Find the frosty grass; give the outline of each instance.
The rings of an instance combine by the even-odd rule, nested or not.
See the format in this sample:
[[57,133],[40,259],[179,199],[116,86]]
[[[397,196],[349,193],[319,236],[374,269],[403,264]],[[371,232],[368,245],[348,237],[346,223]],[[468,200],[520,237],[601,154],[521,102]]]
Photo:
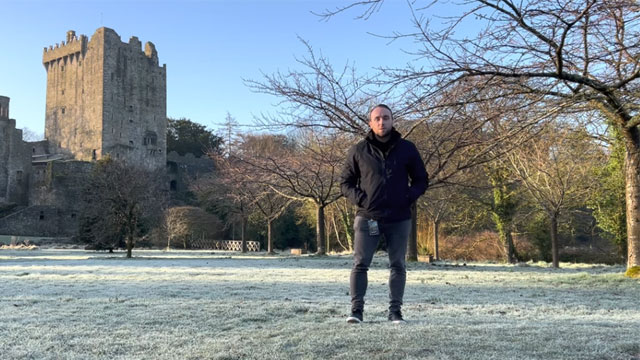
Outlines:
[[640,281],[623,277],[624,267],[562,264],[559,270],[540,264],[517,266],[499,264],[409,263],[404,314],[409,323],[399,326],[386,322],[388,269],[385,254],[377,255],[370,271],[364,324],[352,325],[345,322],[349,309],[348,283],[351,261],[349,255],[333,255],[328,257],[247,255],[205,251],[134,251],[134,258],[127,260],[122,253],[111,254],[72,250],[41,249],[32,251],[0,250],[0,359],[636,359],[640,359]]

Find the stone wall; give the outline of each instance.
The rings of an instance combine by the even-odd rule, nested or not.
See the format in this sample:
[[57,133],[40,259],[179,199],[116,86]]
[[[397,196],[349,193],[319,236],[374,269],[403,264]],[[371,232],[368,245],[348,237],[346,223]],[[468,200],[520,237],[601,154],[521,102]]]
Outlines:
[[75,161],[52,161],[46,163],[34,164],[29,203],[33,205],[44,205],[51,206],[72,211],[78,211],[78,206],[81,202],[81,197],[89,176],[95,164],[91,162]]
[[75,236],[78,232],[78,215],[76,211],[71,209],[64,209],[54,206],[38,205],[34,205],[15,212],[8,216],[0,219],[0,234],[5,235],[36,236],[48,236],[52,237],[67,236]]
[[76,37],[74,33],[68,33],[67,40],[43,50],[43,64],[47,73],[46,105],[45,114],[45,137],[50,143],[52,153],[63,153],[80,160],[90,161],[95,153],[98,158],[101,154],[102,144],[101,134],[102,124],[102,99],[103,95],[102,72],[103,52],[104,48],[99,39],[89,42],[86,36]]
[[170,183],[169,182],[169,187],[174,197],[181,198],[181,196],[188,191],[189,182],[196,178],[212,172],[215,170],[215,165],[212,159],[205,156],[199,158],[190,153],[188,153],[183,156],[172,150],[167,156],[167,171]]
[[31,153],[32,157],[36,157],[33,159],[36,160],[40,157],[45,158],[51,154],[50,150],[49,149],[49,141],[47,140],[40,140],[42,141],[28,142],[27,141],[27,146],[31,149]]
[[0,96],[0,138],[0,203],[14,203],[20,205],[26,205],[28,198],[28,187],[31,170],[31,157],[27,147],[22,138],[22,130],[16,128],[16,121],[9,118],[9,97]]
[[78,161],[50,161],[50,162],[33,163],[33,175],[30,182],[29,202],[30,206],[21,209],[5,217],[0,219],[0,234],[30,236],[74,236],[78,233],[79,207],[81,200],[82,192],[85,188],[88,177],[95,163]]
[[9,97],[0,96],[0,203],[7,201],[8,191],[9,171],[8,164],[10,153],[10,145],[11,141],[10,137],[13,133],[11,124],[8,117],[9,101]]
[[104,35],[105,56],[104,61],[104,108],[103,151],[115,158],[123,158],[134,163],[152,168],[158,168],[166,165],[166,66],[159,67],[157,53],[153,44],[148,41],[145,45],[144,53],[141,49],[142,44],[137,37],[131,37],[128,43],[123,43],[116,32],[105,28]]

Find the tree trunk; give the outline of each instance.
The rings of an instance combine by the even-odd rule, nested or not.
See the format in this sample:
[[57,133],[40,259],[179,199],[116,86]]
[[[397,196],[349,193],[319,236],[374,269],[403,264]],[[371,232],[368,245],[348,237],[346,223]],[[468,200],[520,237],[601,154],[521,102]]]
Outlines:
[[552,264],[554,268],[559,268],[558,244],[558,229],[557,220],[558,214],[550,214],[550,231],[552,251]]
[[[245,237],[247,226],[248,221],[246,217],[243,216],[241,222],[242,222],[241,229],[241,249],[242,253],[246,253],[247,251],[247,242]],[[269,225],[270,227],[270,222]],[[270,249],[269,252],[271,251]]]
[[517,257],[515,247],[513,240],[511,229],[511,224],[509,224],[509,225],[505,232],[505,238],[507,254],[507,261],[511,264],[515,264],[517,261]]
[[267,220],[267,253],[269,254],[273,254],[272,239],[272,220]]
[[406,257],[407,261],[417,261],[418,252],[417,247],[417,206],[415,201],[411,206],[411,230],[408,245],[407,253]]
[[132,235],[128,235],[126,241],[126,247],[127,253],[126,257],[128,258],[132,258],[133,239],[133,237]]
[[625,174],[626,188],[625,194],[626,204],[627,242],[627,268],[631,268],[635,266],[640,266],[640,202],[640,138],[638,129],[636,127],[626,131]]
[[339,231],[336,220],[335,221],[336,216],[340,216],[341,215],[337,214],[333,213],[335,214],[331,217],[331,222],[333,226],[336,237],[336,240],[338,244],[339,244],[343,251],[348,250],[341,241]]
[[316,233],[317,255],[325,255],[326,251],[325,250],[325,241],[326,237],[325,230],[325,216],[324,212],[325,206],[323,205],[317,204],[317,216]]
[[353,223],[350,221],[351,217],[349,213],[341,208],[340,211],[340,218],[344,229],[347,242],[348,250],[350,252],[354,251],[353,250],[353,239],[352,235],[353,229]]
[[503,247],[506,259],[507,262],[512,264],[516,262],[517,258],[515,252],[515,247],[513,241],[512,232],[512,226],[510,220],[502,218],[497,212],[493,212],[492,217],[496,226],[499,235],[499,239]]
[[433,222],[433,226],[434,246],[434,260],[440,260],[439,253],[439,226],[440,220],[436,220],[434,221]]

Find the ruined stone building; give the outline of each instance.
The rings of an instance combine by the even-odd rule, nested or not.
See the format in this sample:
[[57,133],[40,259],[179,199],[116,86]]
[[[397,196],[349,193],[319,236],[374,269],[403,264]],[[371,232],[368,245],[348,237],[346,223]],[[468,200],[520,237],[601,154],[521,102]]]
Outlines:
[[80,197],[86,176],[91,170],[95,161],[107,156],[150,168],[167,167],[169,182],[166,187],[174,191],[184,190],[183,175],[194,169],[213,169],[209,159],[194,159],[192,155],[183,157],[173,153],[167,162],[166,145],[166,65],[159,65],[157,52],[153,43],[148,42],[143,46],[135,35],[126,44],[114,30],[102,26],[89,38],[84,35],[76,36],[74,31],[67,32],[65,42],[44,48],[42,61],[47,75],[45,122],[45,141],[25,142],[15,120],[9,118],[9,97],[0,96],[0,234],[44,236],[74,236],[77,232]]
[[9,119],[9,105],[10,99],[4,96],[0,96],[0,165],[0,203],[26,204],[28,195],[28,181],[31,168],[31,155],[22,139],[22,130],[16,128],[16,119]]

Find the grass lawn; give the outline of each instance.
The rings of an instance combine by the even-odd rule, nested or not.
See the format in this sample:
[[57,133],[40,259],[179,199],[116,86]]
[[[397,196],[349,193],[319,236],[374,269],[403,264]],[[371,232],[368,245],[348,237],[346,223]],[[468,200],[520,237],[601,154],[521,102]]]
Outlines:
[[72,250],[43,249],[30,251],[0,250],[0,359],[406,359],[640,359],[640,281],[623,277],[624,267],[561,264],[559,271],[537,264],[523,267],[495,264],[409,264],[404,311],[408,324],[390,325],[386,320],[388,270],[385,256],[376,256],[370,273],[364,324],[351,325],[344,322],[349,310],[348,281],[351,263],[350,256],[300,257],[253,255],[199,251],[134,251],[134,259],[124,259],[122,253],[111,254]]

